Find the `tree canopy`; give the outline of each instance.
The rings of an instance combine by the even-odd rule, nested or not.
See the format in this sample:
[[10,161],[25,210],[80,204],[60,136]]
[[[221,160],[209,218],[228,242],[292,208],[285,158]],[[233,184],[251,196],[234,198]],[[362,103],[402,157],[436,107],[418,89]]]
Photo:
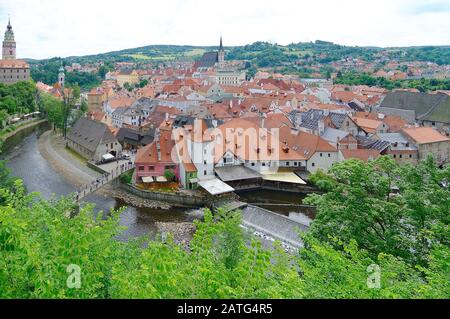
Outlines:
[[[278,242],[273,249],[264,248],[260,242],[241,228],[241,214],[237,212],[226,212],[220,209],[214,215],[207,209],[203,221],[195,222],[196,232],[188,248],[175,244],[171,238],[154,240],[145,237],[124,242],[116,239],[123,229],[119,224],[120,211],[111,211],[108,218],[102,220],[93,210],[92,204],[78,207],[72,198],[64,197],[47,201],[34,193],[26,194],[21,180],[14,181],[12,187],[1,187],[0,194],[4,200],[0,205],[0,298],[395,298],[447,298],[450,291],[448,276],[449,245],[441,240],[432,240],[430,248],[420,252],[422,256],[427,255],[426,262],[422,267],[400,257],[390,244],[382,243],[372,233],[373,245],[357,236],[362,232],[355,228],[355,239],[346,231],[336,231],[334,237],[329,236],[322,240],[316,235],[327,211],[324,204],[347,206],[358,216],[358,211],[353,208],[353,196],[344,193],[353,188],[360,194],[363,208],[372,198],[381,217],[387,214],[388,209],[382,209],[378,199],[386,198],[386,188],[395,173],[384,165],[391,164],[383,160],[364,168],[364,164],[352,161],[336,168],[329,174],[316,174],[316,181],[326,192],[319,203],[318,221],[313,233],[304,237],[304,248],[296,255],[286,254]],[[398,183],[404,194],[418,186],[415,181],[422,177],[439,180],[442,173],[423,164],[420,169],[411,171],[405,179],[409,186]],[[373,269],[381,271],[378,290],[369,285]],[[391,175],[381,177],[375,172],[378,166]],[[419,192],[431,200],[431,189]],[[349,166],[359,170],[353,175],[345,170]],[[395,255],[385,252],[377,252],[378,248],[394,251]],[[354,224],[359,224],[361,219],[356,215]],[[383,218],[395,225],[394,218]],[[441,215],[436,205],[435,218]],[[401,214],[412,216],[416,214],[411,211]],[[373,191],[372,186],[380,187],[380,191]],[[334,206],[330,206],[331,213],[337,212]],[[371,177],[362,177],[363,173],[369,173]],[[396,203],[403,201],[388,197]],[[375,193],[369,197],[368,190]],[[357,240],[361,240],[363,245],[358,245]],[[410,218],[420,221],[418,216]],[[431,179],[427,185],[434,185]],[[441,193],[432,196],[445,195]]]

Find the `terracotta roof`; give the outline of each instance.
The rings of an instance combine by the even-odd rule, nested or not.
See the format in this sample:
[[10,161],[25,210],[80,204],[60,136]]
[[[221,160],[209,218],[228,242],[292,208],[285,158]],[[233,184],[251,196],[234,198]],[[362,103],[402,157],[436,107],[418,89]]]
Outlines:
[[378,150],[370,149],[357,149],[353,150],[340,150],[343,155],[345,159],[351,159],[349,158],[359,159],[365,162],[368,162],[369,160],[373,160],[381,156],[379,151]]
[[436,130],[434,128],[428,127],[416,127],[412,128],[406,128],[401,131],[404,133],[412,139],[417,143],[420,144],[424,144],[442,142],[446,142],[444,141],[450,142],[450,138],[447,137],[441,134]]
[[381,124],[382,126],[382,122],[378,120],[374,120],[366,118],[356,117],[352,117],[352,119],[355,123],[356,124],[365,131],[369,133],[375,133],[377,129]]
[[[172,138],[172,131],[161,131],[160,133],[159,140],[156,140],[152,143],[138,150],[136,157],[136,164],[148,164],[160,162],[173,163],[172,158],[172,152],[175,142]],[[161,159],[158,158],[158,152],[157,147],[158,143],[160,146],[160,151]]]
[[20,60],[0,60],[0,68],[29,68],[29,66],[27,62]]

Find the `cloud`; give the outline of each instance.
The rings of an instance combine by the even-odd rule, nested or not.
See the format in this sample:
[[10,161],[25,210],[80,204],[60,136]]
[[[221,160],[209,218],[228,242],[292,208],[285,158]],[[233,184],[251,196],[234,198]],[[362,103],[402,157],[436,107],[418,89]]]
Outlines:
[[320,39],[347,45],[403,46],[410,45],[435,45],[450,44],[450,10],[439,10],[446,8],[446,2],[438,0],[427,1],[419,0],[317,0],[313,1],[285,0],[172,0],[159,1],[121,0],[103,1],[99,0],[0,0],[0,29],[6,22],[10,13],[16,37],[19,57],[40,58],[93,54],[155,44],[218,45],[219,34],[223,35],[225,45],[241,45],[261,41],[269,41],[283,44]]
[[433,1],[423,1],[420,3],[416,5],[409,7],[409,12],[414,15],[421,15],[433,13],[445,13],[450,12],[450,2],[446,1],[435,1],[431,0]]

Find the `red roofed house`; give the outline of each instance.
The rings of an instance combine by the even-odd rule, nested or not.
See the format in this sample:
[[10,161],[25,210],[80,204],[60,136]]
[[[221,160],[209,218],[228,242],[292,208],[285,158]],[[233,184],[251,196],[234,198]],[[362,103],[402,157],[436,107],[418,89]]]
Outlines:
[[179,165],[175,163],[172,157],[172,151],[175,145],[175,142],[172,138],[172,131],[162,131],[157,134],[154,142],[138,150],[135,161],[136,167],[136,183],[144,183],[161,182],[165,181],[165,172],[169,170],[173,171],[178,181],[180,177],[179,170]]
[[429,127],[413,127],[411,128],[406,128],[401,131],[405,136],[408,139],[418,148],[419,156],[419,160],[423,160],[427,158],[429,154],[433,155],[433,156],[439,165],[450,162],[450,138],[441,134],[433,128]]

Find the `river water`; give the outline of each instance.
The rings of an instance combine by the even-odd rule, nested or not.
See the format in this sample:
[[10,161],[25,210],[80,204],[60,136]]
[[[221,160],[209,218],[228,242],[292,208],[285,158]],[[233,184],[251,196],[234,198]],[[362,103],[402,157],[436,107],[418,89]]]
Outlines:
[[[28,191],[33,192],[39,192],[44,198],[49,199],[54,196],[59,197],[63,195],[67,195],[75,191],[75,188],[56,172],[40,153],[37,144],[37,134],[33,133],[22,140],[19,144],[2,156],[2,159],[6,160],[7,165],[12,171],[12,175],[21,178],[26,186]],[[120,200],[114,198],[98,195],[94,193],[85,198],[86,202],[94,203],[97,211],[102,211],[105,215],[112,209],[117,209],[122,207],[126,207],[120,218],[120,224],[128,228],[120,235],[119,239],[125,240],[131,237],[138,237],[149,234],[156,234],[158,230],[156,226],[156,222],[167,222],[174,223],[191,222],[202,217],[200,210],[191,210],[175,208],[168,210],[161,210],[145,208],[139,208],[128,206]]]
[[[7,165],[12,171],[12,175],[21,178],[30,192],[38,192],[46,199],[67,195],[75,191],[75,188],[56,172],[40,153],[37,144],[37,133],[32,133],[8,151],[2,155],[2,159],[6,160]],[[154,236],[158,231],[156,222],[169,223],[178,223],[191,222],[202,217],[201,209],[172,208],[168,210],[132,207],[127,205],[122,200],[104,196],[94,193],[85,198],[84,201],[94,203],[96,212],[102,212],[106,216],[111,209],[126,208],[120,217],[120,225],[128,227],[118,238],[124,240],[133,237],[138,237],[149,234]],[[266,205],[270,204],[291,204],[298,205],[302,203],[303,195],[278,191],[258,190],[259,191],[242,192],[238,193],[242,200],[287,216],[292,212],[300,212],[299,208],[288,206]],[[312,217],[309,213],[302,209],[301,211]]]

